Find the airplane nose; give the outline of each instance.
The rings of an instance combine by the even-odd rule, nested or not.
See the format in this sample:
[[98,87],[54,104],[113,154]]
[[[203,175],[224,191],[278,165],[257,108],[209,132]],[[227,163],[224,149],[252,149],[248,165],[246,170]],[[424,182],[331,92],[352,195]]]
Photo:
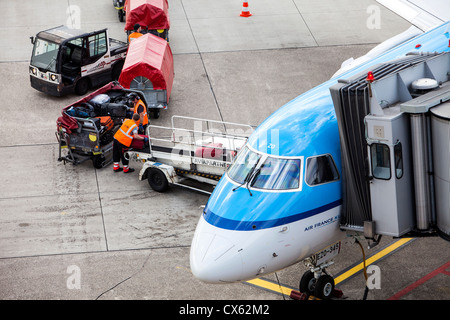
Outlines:
[[191,271],[195,277],[205,282],[214,283],[233,282],[240,278],[242,274],[242,260],[239,252],[237,252],[235,245],[229,240],[216,233],[206,232],[196,232],[191,246],[190,259]]

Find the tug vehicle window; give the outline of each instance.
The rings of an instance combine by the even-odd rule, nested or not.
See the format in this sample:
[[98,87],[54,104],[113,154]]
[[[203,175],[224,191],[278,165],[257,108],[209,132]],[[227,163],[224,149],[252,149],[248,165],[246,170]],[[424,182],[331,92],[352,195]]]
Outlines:
[[306,164],[306,169],[305,180],[308,185],[313,186],[334,181],[339,180],[339,174],[333,159],[329,154],[315,157],[311,157],[307,159]]
[[59,45],[55,43],[41,39],[36,39],[34,44],[33,53],[31,59],[31,64],[39,68],[53,72],[56,72],[56,64],[57,56],[59,49]]
[[104,32],[89,37],[88,39],[89,45],[89,55],[91,58],[100,56],[106,53],[107,52],[106,37],[106,33]]
[[372,173],[373,177],[378,179],[389,180],[391,177],[391,172],[390,153],[389,146],[383,144],[375,143],[370,146],[372,169]]

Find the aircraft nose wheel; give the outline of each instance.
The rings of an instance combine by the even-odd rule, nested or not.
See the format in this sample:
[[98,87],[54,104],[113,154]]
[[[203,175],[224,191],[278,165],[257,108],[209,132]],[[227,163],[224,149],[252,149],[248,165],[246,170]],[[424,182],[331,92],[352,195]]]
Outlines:
[[315,285],[314,291],[314,295],[318,298],[326,300],[331,298],[333,294],[335,285],[334,280],[331,276],[327,275],[323,275],[321,276],[320,276]]
[[309,295],[314,294],[314,289],[316,284],[316,280],[312,271],[306,271],[303,275],[300,281],[299,288],[300,292]]
[[299,288],[300,292],[308,296],[312,295],[320,299],[327,300],[335,295],[335,284],[334,279],[330,275],[324,274],[316,278],[313,271],[306,271],[303,275],[300,281]]

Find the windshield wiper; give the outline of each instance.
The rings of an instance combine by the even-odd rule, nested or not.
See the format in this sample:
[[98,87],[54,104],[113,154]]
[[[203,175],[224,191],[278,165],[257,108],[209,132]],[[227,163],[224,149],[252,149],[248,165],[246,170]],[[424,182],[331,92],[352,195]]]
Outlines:
[[252,194],[250,188],[253,184],[254,179],[258,176],[261,170],[261,168],[258,168],[257,170],[253,172],[249,179],[248,178],[247,184],[246,186],[249,192],[250,196],[252,196]]
[[249,177],[250,177],[253,172],[255,167],[252,167],[252,168],[247,174],[244,180],[241,184],[236,187],[232,189],[233,192],[238,189],[243,185],[248,182]]
[[251,183],[254,179],[259,173],[260,172],[260,168],[259,168],[255,171],[256,166],[252,168],[246,176],[243,183],[231,190],[233,191],[233,192],[245,184],[246,184],[246,187],[249,192],[250,196],[252,196],[251,190],[250,189]]

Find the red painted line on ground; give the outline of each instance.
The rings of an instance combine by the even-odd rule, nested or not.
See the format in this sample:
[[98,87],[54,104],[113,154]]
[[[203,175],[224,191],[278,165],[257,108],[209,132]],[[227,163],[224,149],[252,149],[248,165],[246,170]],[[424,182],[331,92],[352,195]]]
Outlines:
[[433,271],[409,286],[403,289],[388,299],[389,300],[397,300],[411,291],[415,289],[421,285],[435,276],[442,273],[450,276],[450,272],[445,269],[450,268],[450,261]]

